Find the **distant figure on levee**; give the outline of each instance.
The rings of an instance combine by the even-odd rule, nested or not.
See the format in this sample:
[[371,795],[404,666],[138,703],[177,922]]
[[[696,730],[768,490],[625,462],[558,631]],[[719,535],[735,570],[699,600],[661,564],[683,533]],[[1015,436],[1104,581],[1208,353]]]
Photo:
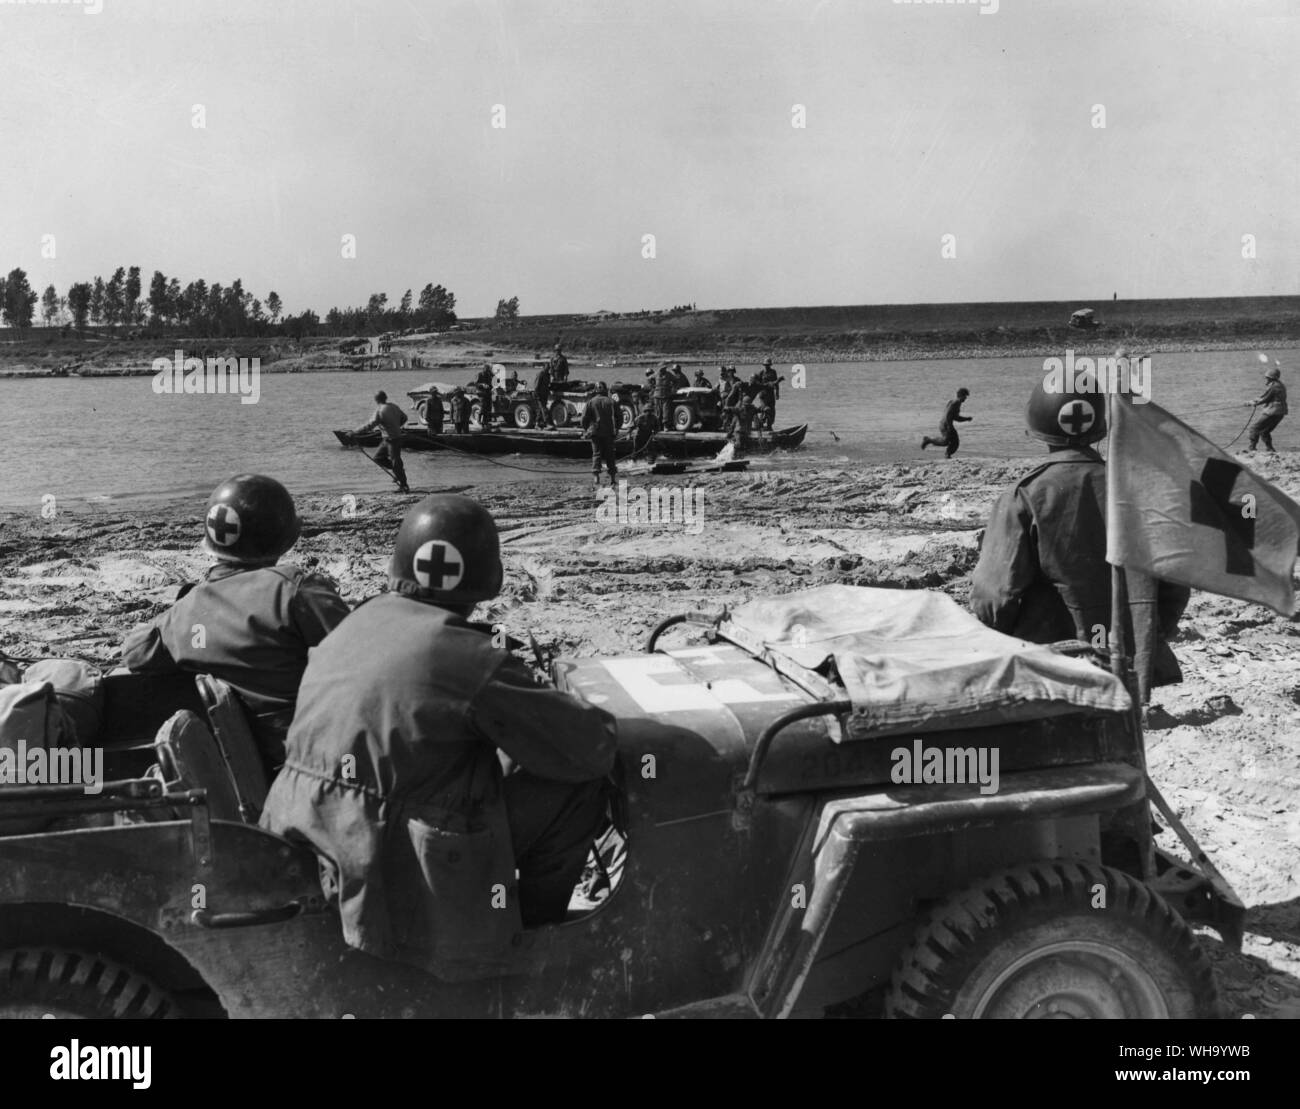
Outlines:
[[940,422],[939,437],[923,436],[921,443],[921,450],[931,445],[946,447],[945,457],[950,458],[954,456],[960,445],[960,439],[956,426],[957,422],[969,422],[972,418],[961,415],[961,407],[970,394],[966,388],[959,388],[954,399],[948,402]]
[[203,548],[218,559],[200,584],[185,588],[171,609],[128,634],[122,647],[123,663],[132,671],[148,673],[183,671],[209,674],[229,683],[246,704],[266,770],[273,774],[284,760],[284,744],[310,648],[315,647],[350,611],[329,580],[289,564],[275,564],[296,542],[301,527],[291,496],[278,481],[262,475],[241,474],[219,485],[209,499],[204,525]]
[[609,473],[611,487],[617,484],[617,470],[615,456],[615,439],[617,432],[617,412],[609,395],[606,383],[602,381],[597,386],[597,393],[586,403],[582,421],[585,435],[590,438],[592,445],[592,461],[594,487],[599,488],[601,464],[605,465]]
[[616,725],[612,715],[548,684],[495,640],[492,626],[469,622],[476,604],[497,597],[504,579],[497,528],[491,515],[476,502],[458,495],[429,495],[407,512],[397,535],[388,574],[388,591],[360,606],[311,654],[288,741],[286,765],[267,796],[260,824],[268,830],[311,845],[322,858],[322,885],[329,899],[337,899],[346,944],[371,954],[427,967],[493,959],[510,950],[520,927],[562,921],[594,840],[608,824],[607,777],[616,761]]
[[400,440],[401,430],[407,419],[406,414],[396,405],[389,403],[386,392],[380,390],[373,396],[377,406],[371,420],[352,434],[359,436],[377,428],[381,433],[381,443],[373,458],[381,466],[392,471],[399,484],[399,492],[410,492],[402,459]]
[[1265,452],[1276,453],[1271,438],[1271,433],[1288,413],[1286,387],[1280,382],[1280,370],[1275,364],[1265,372],[1266,386],[1263,394],[1253,402],[1248,402],[1247,406],[1256,407],[1257,411],[1248,429],[1249,443],[1246,449],[1253,452],[1257,449],[1258,442],[1263,441]]
[[[982,623],[1006,634],[1041,645],[1074,639],[1106,647],[1110,643],[1111,603],[1111,568],[1106,561],[1106,493],[1105,462],[1090,445],[1106,436],[1104,397],[1094,393],[1049,393],[1039,381],[1030,397],[1026,417],[1029,433],[1049,445],[1050,458],[1002,494],[991,514],[972,581],[970,608]],[[1129,575],[1130,608],[1155,605],[1157,640],[1152,646],[1155,686],[1179,681],[1182,673],[1166,639],[1173,635],[1191,594],[1187,588],[1135,575]],[[1127,645],[1133,647],[1131,631],[1126,629]]]

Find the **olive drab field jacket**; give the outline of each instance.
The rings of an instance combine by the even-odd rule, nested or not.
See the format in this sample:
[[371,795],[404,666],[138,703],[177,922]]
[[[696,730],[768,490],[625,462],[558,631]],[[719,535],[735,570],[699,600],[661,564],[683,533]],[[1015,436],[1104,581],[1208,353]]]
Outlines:
[[[1098,645],[1107,644],[1111,619],[1111,567],[1106,561],[1105,461],[1091,448],[1060,449],[1000,497],[992,512],[972,579],[971,609],[983,623],[1005,633],[1034,643],[1050,643],[1073,639],[1096,641],[1098,628],[1104,629]],[[1173,632],[1190,596],[1186,588],[1161,582],[1145,598],[1131,585],[1133,603],[1156,603],[1158,629],[1164,636]],[[1157,659],[1157,679],[1178,680],[1169,668],[1177,665],[1166,645]]]
[[1279,381],[1270,381],[1266,387],[1264,392],[1256,403],[1258,407],[1257,415],[1274,416],[1284,416],[1288,414],[1287,395],[1285,386]]
[[210,674],[232,685],[254,717],[253,726],[269,769],[279,766],[288,716],[294,706],[310,649],[321,641],[350,611],[329,580],[288,564],[259,568],[219,562],[210,569],[204,581],[183,594],[169,610],[129,633],[123,644],[123,663],[134,672],[163,673],[176,670]]
[[376,408],[370,422],[358,431],[363,433],[377,428],[381,433],[382,438],[390,441],[396,439],[407,420],[406,414],[396,405],[390,402],[382,402]]
[[615,753],[615,719],[604,711],[541,683],[522,662],[492,644],[491,633],[444,608],[397,593],[386,593],[360,606],[311,655],[288,740],[286,765],[271,787],[262,816],[263,828],[310,843],[324,859],[323,880],[327,896],[337,895],[346,943],[368,953],[417,965],[445,978],[471,976],[503,961],[521,925],[509,825],[503,797],[500,750],[533,775],[564,782],[596,781],[611,771]]

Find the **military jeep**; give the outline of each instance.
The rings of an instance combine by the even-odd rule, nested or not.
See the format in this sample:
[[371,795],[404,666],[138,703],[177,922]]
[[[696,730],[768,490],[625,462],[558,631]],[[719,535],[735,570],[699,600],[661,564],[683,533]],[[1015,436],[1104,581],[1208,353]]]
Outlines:
[[[1191,866],[1156,848],[1140,729],[1124,684],[1089,658],[1000,636],[937,593],[827,586],[720,612],[665,619],[640,655],[552,661],[555,683],[619,718],[618,795],[610,811],[620,851],[593,857],[608,880],[605,897],[572,904],[565,922],[511,934],[491,969],[466,963],[419,969],[349,949],[310,850],[257,827],[260,785],[239,770],[249,738],[213,680],[110,675],[103,737],[109,781],[96,797],[67,786],[0,786],[0,817],[52,820],[44,830],[0,837],[0,1014],[271,1017],[520,1016],[781,1016],[841,1013],[906,1017],[1198,1017],[1218,1012],[1212,970],[1189,924],[1212,925],[1229,945],[1240,945],[1244,908],[1188,837]],[[157,754],[154,735],[184,726],[213,737],[220,757],[196,758],[161,779],[144,771]]]

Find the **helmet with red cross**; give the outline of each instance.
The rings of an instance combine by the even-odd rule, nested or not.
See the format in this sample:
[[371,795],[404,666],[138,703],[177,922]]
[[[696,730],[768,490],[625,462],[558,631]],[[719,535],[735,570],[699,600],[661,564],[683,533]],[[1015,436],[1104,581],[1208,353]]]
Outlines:
[[301,525],[292,497],[281,483],[265,475],[241,473],[220,484],[210,496],[204,522],[203,548],[221,561],[250,565],[270,565],[293,546],[299,536]]
[[490,513],[471,498],[448,494],[428,495],[408,511],[399,529],[389,570],[390,587],[394,590],[451,604],[472,603],[491,599],[499,593],[504,576],[496,524]]
[[1080,446],[1098,441],[1106,436],[1105,399],[1104,394],[1089,392],[1067,391],[1049,391],[1044,381],[1039,381],[1030,396],[1026,411],[1026,421],[1029,434],[1048,444],[1058,446]]

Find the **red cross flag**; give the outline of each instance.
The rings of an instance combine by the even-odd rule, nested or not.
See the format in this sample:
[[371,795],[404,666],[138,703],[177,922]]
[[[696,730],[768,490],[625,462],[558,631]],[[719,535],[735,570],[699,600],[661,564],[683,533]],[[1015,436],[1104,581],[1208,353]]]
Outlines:
[[1287,616],[1296,610],[1292,576],[1300,541],[1300,505],[1239,463],[1213,443],[1155,404],[1136,405],[1122,394],[1112,397],[1109,459],[1107,467],[1107,561],[1163,579],[1222,595],[1264,604]]

